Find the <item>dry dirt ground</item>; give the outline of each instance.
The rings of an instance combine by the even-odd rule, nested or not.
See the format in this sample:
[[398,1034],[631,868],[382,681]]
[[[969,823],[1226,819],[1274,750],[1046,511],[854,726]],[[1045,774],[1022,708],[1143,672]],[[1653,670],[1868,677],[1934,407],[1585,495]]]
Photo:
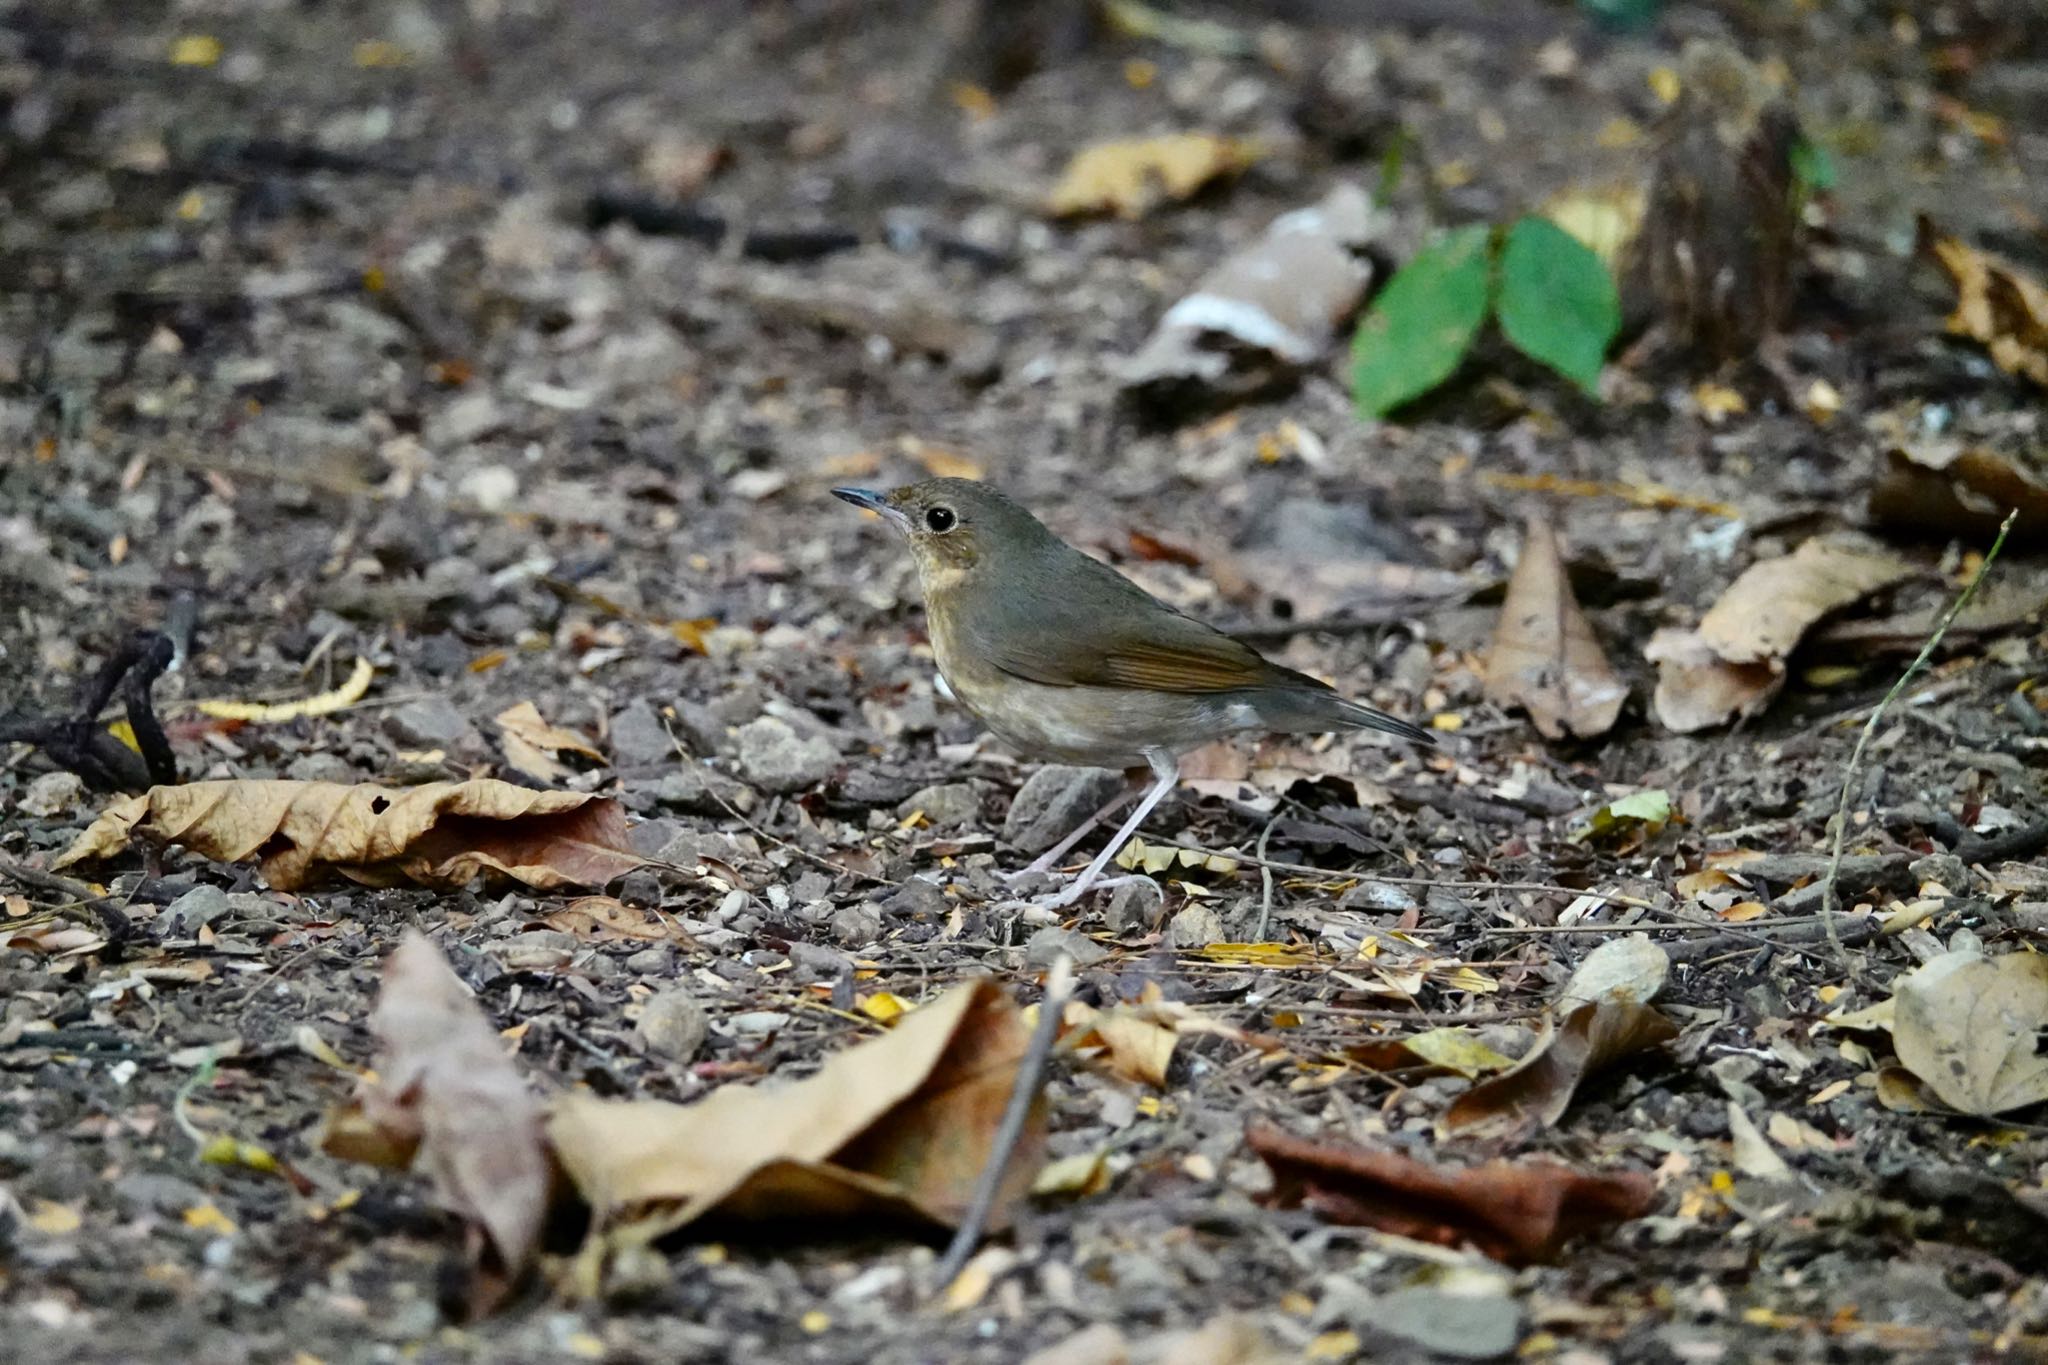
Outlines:
[[[1854,736],[1923,633],[1811,651],[1761,719],[1680,738],[1649,717],[1648,635],[1694,618],[1745,565],[1821,531],[1857,526],[1888,453],[1928,432],[2011,451],[2038,437],[2038,396],[1941,332],[1943,283],[1912,255],[1915,216],[2041,265],[2048,49],[1992,5],[1673,5],[1647,33],[1608,35],[1564,5],[1279,7],[1243,56],[1157,41],[1033,34],[1044,68],[986,100],[950,96],[947,63],[984,60],[917,4],[191,0],[178,4],[0,2],[0,704],[57,713],[106,654],[189,590],[201,612],[191,657],[160,685],[184,775],[417,781],[512,772],[491,718],[525,700],[604,754],[565,780],[622,799],[644,852],[722,862],[746,893],[655,870],[611,889],[689,931],[681,946],[578,939],[546,924],[568,898],[510,889],[268,892],[249,869],[177,853],[89,869],[120,897],[131,932],[111,945],[11,934],[0,958],[0,1358],[25,1361],[460,1360],[1013,1361],[1098,1321],[1140,1336],[1243,1310],[1289,1352],[1390,1362],[1500,1353],[1568,1362],[2031,1358],[2048,1351],[2041,1128],[1892,1112],[1875,1090],[1887,1045],[1820,1027],[1965,928],[2001,948],[2036,938],[2043,884],[2024,862],[2041,811],[2038,625],[1958,636],[1879,730],[1859,786],[1844,904],[1886,908],[1933,880],[1951,895],[1920,930],[1859,946],[1862,986],[1817,942],[1747,937],[1804,915]],[[381,958],[409,925],[440,942],[540,1088],[689,1099],[722,1082],[799,1075],[875,1028],[855,1007],[879,990],[914,1001],[980,972],[1036,999],[1032,935],[1064,925],[1093,942],[1082,997],[1102,1004],[1157,989],[1277,1045],[1185,1039],[1162,1091],[1062,1057],[1049,1086],[1053,1153],[1107,1152],[1107,1190],[1026,1210],[988,1291],[956,1311],[923,1306],[931,1243],[890,1226],[684,1240],[659,1274],[593,1303],[535,1286],[482,1322],[454,1326],[438,1306],[461,1232],[415,1178],[332,1162],[312,1142],[353,1078],[300,1046],[307,1026],[360,1067]],[[1370,185],[1401,129],[1414,145],[1384,253],[1398,260],[1441,223],[1505,218],[1571,185],[1642,168],[1657,70],[1700,33],[1785,61],[1839,180],[1780,369],[1841,395],[1825,422],[1765,371],[1615,373],[1599,406],[1493,351],[1399,424],[1360,424],[1334,366],[1273,400],[1161,430],[1120,408],[1110,366],[1219,254],[1346,176]],[[1010,900],[992,873],[1019,860],[1021,766],[936,695],[907,557],[827,489],[972,466],[1164,596],[1393,711],[1441,726],[1435,755],[1356,740],[1262,751],[1240,801],[1184,789],[1150,831],[1322,872],[1185,872],[1165,900],[1099,897],[1059,922]],[[1462,1161],[1531,1151],[1659,1177],[1656,1213],[1580,1243],[1555,1265],[1502,1274],[1257,1202],[1266,1178],[1242,1138],[1250,1117]],[[1676,1042],[1597,1080],[1557,1124],[1506,1143],[1434,1143],[1431,1127],[1462,1079],[1372,1068],[1354,1049],[1461,1013],[1508,1052],[1601,930],[1631,923],[1670,948]],[[1553,745],[1482,698],[1477,665],[1532,496],[1500,475],[1657,485],[1649,505],[1593,490],[1549,499],[1590,614],[1636,696],[1606,739]],[[1192,128],[1260,137],[1267,150],[1238,182],[1136,221],[1048,222],[1037,202],[1069,153],[1094,138]],[[41,868],[99,804],[23,745],[0,768],[0,854]],[[173,1111],[203,1046],[237,1041],[194,1112],[290,1161],[312,1184],[199,1162]],[[336,685],[361,658],[378,670],[366,698],[334,716],[240,729],[196,724],[182,700],[299,697]],[[1737,848],[1770,856],[1745,892],[1765,914],[1703,936],[1679,878]],[[680,982],[703,1004],[710,1034],[682,1061],[643,1048],[633,1026],[649,990]],[[1572,832],[1614,792],[1668,789],[1678,815],[1661,833],[1581,842]],[[747,252],[591,208],[692,205],[759,234]],[[1892,537],[1939,601],[1986,540]],[[1731,1099],[1775,1138],[1792,1178],[1759,1181],[1731,1145]],[[64,899],[26,882],[2,887],[19,919]],[[1252,937],[1264,912],[1277,958],[1199,952]],[[166,914],[195,885],[223,889],[200,924]],[[1377,972],[1367,938],[1423,973]],[[1655,906],[1577,901],[1591,887]],[[1703,376],[1746,400],[1718,411]]]

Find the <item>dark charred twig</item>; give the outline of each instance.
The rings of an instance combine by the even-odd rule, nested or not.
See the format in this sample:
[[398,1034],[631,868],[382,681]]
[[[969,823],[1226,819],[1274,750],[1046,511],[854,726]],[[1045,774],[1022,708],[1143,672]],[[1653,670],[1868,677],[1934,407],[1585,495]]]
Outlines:
[[[155,680],[182,658],[190,639],[197,610],[187,596],[174,603],[164,629],[134,631],[82,687],[75,709],[65,716],[0,720],[0,742],[23,742],[35,745],[60,766],[75,773],[97,790],[124,790],[177,783],[176,759],[151,700]],[[140,755],[113,737],[99,723],[99,716],[119,692]]]
[[1011,1095],[965,1215],[938,1266],[932,1285],[941,1294],[958,1276],[978,1244],[1041,1087],[1073,980],[1073,961],[1068,955],[1060,954],[1049,973],[1039,1007],[1039,1020],[1019,1066]]
[[110,944],[118,944],[136,937],[136,927],[123,910],[121,897],[99,895],[87,884],[59,874],[31,867],[0,854],[0,875],[26,888],[63,897],[77,908],[90,911],[97,917]]
[[1955,845],[1954,852],[1966,865],[1986,864],[2028,858],[2048,847],[2048,820],[2037,820],[2015,830],[1989,837],[1967,835]]
[[1836,810],[1830,822],[1832,834],[1828,867],[1822,881],[1821,914],[1830,945],[1846,973],[1856,972],[1837,929],[1835,915],[1839,908],[1837,883],[1844,852],[1850,802],[1860,776],[1866,748],[1896,698],[1928,663],[1957,616],[1967,607],[2003,545],[2018,515],[2017,507],[2009,512],[1974,575],[1948,608],[1917,655],[1871,713],[1855,745],[1843,775]]

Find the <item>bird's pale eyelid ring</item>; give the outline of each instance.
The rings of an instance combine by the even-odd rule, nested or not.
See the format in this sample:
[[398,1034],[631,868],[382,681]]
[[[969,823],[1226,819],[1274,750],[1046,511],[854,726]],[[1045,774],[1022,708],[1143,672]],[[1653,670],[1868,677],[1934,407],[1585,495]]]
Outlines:
[[928,509],[924,516],[925,525],[932,532],[941,534],[951,531],[959,523],[956,514],[949,508],[942,506],[935,506]]

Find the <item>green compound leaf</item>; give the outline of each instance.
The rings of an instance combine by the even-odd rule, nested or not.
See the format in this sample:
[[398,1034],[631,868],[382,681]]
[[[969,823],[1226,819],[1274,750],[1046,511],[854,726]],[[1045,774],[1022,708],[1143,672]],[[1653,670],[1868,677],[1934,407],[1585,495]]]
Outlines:
[[1597,383],[1605,353],[1619,330],[1621,318],[1618,294],[1612,275],[1591,250],[1549,220],[1531,216],[1518,220],[1508,231],[1502,255],[1497,313],[1505,336],[1518,350],[1576,383],[1591,396],[1597,397]]
[[1438,386],[1457,369],[1485,318],[1489,299],[1491,227],[1481,224],[1456,230],[1416,255],[1389,280],[1358,327],[1353,344],[1353,384],[1357,403],[1363,415],[1375,419]]

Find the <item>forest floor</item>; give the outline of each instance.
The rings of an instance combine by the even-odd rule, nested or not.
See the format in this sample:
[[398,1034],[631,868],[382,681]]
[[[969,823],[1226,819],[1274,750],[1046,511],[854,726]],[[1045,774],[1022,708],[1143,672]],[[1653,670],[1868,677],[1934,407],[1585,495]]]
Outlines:
[[[1827,1025],[1958,942],[2024,952],[2043,932],[2041,625],[2024,611],[1957,631],[1878,728],[1856,782],[1841,903],[1906,931],[1850,934],[1850,963],[1810,935],[1827,831],[1861,729],[1991,537],[1870,515],[1887,463],[1933,442],[2009,460],[2040,441],[2040,394],[1942,331],[1954,295],[1914,248],[1916,218],[2039,269],[2048,255],[2048,46],[1983,39],[1970,5],[1672,5],[1648,33],[1608,35],[1564,5],[1453,6],[1437,23],[1258,29],[1238,56],[1122,36],[1062,47],[1013,89],[953,91],[930,6],[533,1],[148,6],[0,1],[0,710],[61,713],[104,657],[188,592],[200,610],[192,654],[157,686],[185,779],[525,780],[498,717],[524,701],[600,756],[562,755],[557,784],[618,799],[651,866],[610,891],[674,933],[611,935],[565,891],[265,886],[250,866],[174,852],[75,868],[119,897],[119,930],[32,878],[1,886],[0,1116],[0,1355],[24,1361],[1015,1361],[1099,1323],[1139,1341],[1235,1312],[1284,1359],[1674,1361],[2048,1358],[2048,1128],[1887,1105],[1888,1036]],[[1162,1086],[1123,1074],[1095,1047],[1057,1055],[1046,1094],[1052,1157],[1102,1156],[1085,1189],[1034,1199],[948,1304],[929,1299],[938,1232],[874,1220],[685,1232],[594,1299],[568,1293],[556,1258],[490,1315],[459,1322],[463,1230],[420,1177],[336,1161],[317,1135],[372,1061],[380,964],[409,926],[440,944],[538,1092],[691,1100],[723,1085],[794,1078],[883,1029],[881,996],[916,1004],[980,975],[1033,1002],[1053,946],[1078,949],[1083,1003],[1135,1002],[1180,1031]],[[1598,404],[1496,347],[1394,423],[1359,420],[1338,359],[1267,399],[1162,428],[1122,406],[1114,367],[1207,267],[1344,179],[1372,188],[1401,129],[1413,149],[1379,253],[1397,262],[1445,223],[1505,220],[1569,189],[1643,174],[1664,70],[1696,34],[1782,60],[1837,179],[1776,366],[1610,369]],[[985,476],[1165,599],[1442,736],[1434,753],[1357,737],[1237,745],[1156,812],[1145,835],[1237,856],[1053,916],[1003,888],[1047,813],[1009,808],[1031,771],[936,693],[914,574],[900,544],[827,490],[939,473]],[[1531,1155],[1655,1177],[1656,1207],[1526,1269],[1269,1204],[1248,1121],[1457,1165]],[[1861,533],[1908,568],[1793,657],[1783,694],[1735,727],[1674,735],[1655,720],[1650,635],[1697,619],[1746,566],[1828,533]],[[1437,1136],[1466,1078],[1377,1045],[1449,1022],[1511,1056],[1593,946],[1634,932],[1668,953],[1670,1041],[1591,1077],[1562,1114],[1504,1135]],[[1529,512],[1541,508],[1632,702],[1604,737],[1550,742],[1487,697],[1480,666]],[[1134,219],[1052,220],[1040,203],[1070,154],[1091,141],[1178,129],[1258,139],[1241,177]],[[45,870],[104,802],[21,744],[0,765],[0,857]],[[345,710],[282,724],[205,723],[187,702],[305,697],[339,686],[362,659],[375,679]],[[758,233],[751,251],[592,215],[602,205],[690,204]],[[680,988],[700,1006],[706,1036],[667,1051],[642,1022],[648,1000]],[[187,1125],[261,1146],[302,1178],[199,1161]],[[1663,791],[1669,818],[1585,835],[1611,799]],[[2020,540],[1991,579],[2048,598]]]

